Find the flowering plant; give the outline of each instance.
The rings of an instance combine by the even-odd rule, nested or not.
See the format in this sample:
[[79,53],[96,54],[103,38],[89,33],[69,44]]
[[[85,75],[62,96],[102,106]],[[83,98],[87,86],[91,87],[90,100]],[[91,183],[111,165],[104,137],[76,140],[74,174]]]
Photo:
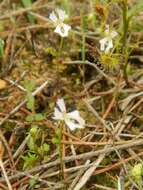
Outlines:
[[64,21],[67,17],[67,16],[64,10],[60,9],[56,9],[56,11],[52,11],[52,13],[50,13],[49,17],[51,21],[55,24],[56,28],[55,28],[54,32],[58,33],[61,37],[67,37],[68,35],[69,30],[71,29],[71,26],[68,25],[64,23]]
[[114,38],[119,34],[115,31],[110,31],[109,26],[110,25],[106,25],[106,29],[104,33],[105,33],[105,37],[103,38],[99,41],[100,45],[100,50],[106,53],[109,53],[110,49],[113,48],[113,38]]
[[71,130],[75,130],[77,128],[84,128],[85,122],[85,121],[80,115],[78,110],[73,110],[75,111],[69,112],[67,114],[66,107],[64,101],[64,99],[60,98],[62,99],[58,99],[57,102],[57,107],[55,107],[54,112],[54,114],[53,119],[56,120],[60,120],[65,122],[66,124],[70,129]]

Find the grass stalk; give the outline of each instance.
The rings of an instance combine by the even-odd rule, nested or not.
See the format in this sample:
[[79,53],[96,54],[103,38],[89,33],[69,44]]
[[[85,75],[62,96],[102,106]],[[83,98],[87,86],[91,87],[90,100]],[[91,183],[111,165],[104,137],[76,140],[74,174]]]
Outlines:
[[123,6],[122,10],[123,14],[123,37],[122,41],[123,39],[122,46],[122,51],[125,56],[125,63],[123,69],[124,78],[126,82],[127,86],[129,84],[127,71],[128,65],[128,59],[127,44],[127,35],[129,22],[127,14],[128,9],[127,0],[124,0],[122,4]]

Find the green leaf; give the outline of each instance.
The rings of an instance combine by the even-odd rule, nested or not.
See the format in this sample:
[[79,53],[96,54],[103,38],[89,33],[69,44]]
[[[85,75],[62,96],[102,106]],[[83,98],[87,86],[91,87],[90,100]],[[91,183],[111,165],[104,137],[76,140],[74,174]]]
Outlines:
[[42,146],[41,147],[37,147],[37,151],[40,156],[43,156],[44,154],[44,152]]
[[36,147],[35,141],[33,137],[30,137],[28,141],[27,140],[27,145],[29,149],[29,150],[34,151],[35,151]]
[[53,137],[52,139],[52,143],[55,144],[60,144],[60,142],[59,138]]
[[35,165],[38,160],[38,156],[34,154],[30,153],[28,153],[28,155],[20,157],[24,160],[24,164],[23,169],[29,169],[33,167]]
[[49,47],[43,50],[46,52],[44,53],[52,55],[54,57],[58,56],[57,55],[57,54],[56,50],[52,47]]
[[49,150],[49,145],[46,143],[45,143],[39,147],[37,147],[37,150],[41,157],[42,156],[43,157],[45,153],[47,153]]
[[31,113],[31,115],[29,115],[26,117],[26,121],[29,122],[30,122],[34,121],[34,117]]
[[140,164],[136,164],[133,168],[131,172],[133,177],[137,178],[142,176],[143,167],[142,163],[138,163]]
[[0,40],[0,58],[3,57],[4,51],[4,42],[1,38]]
[[45,143],[42,145],[43,147],[44,152],[48,152],[49,150],[49,145],[46,143]]
[[38,113],[34,115],[35,119],[35,121],[41,121],[45,119],[45,117],[40,113]]
[[[30,130],[30,135],[34,137],[35,137],[38,131],[38,126],[36,125],[32,125],[31,129]],[[33,114],[33,116],[34,116],[34,115]]]
[[33,178],[30,178],[29,181],[30,188],[34,188],[37,182],[37,180]]
[[[25,8],[33,6],[32,5],[32,0],[21,0],[22,3]],[[32,15],[28,14],[28,16],[27,16],[30,23],[35,23],[35,17]]]
[[34,107],[35,99],[32,95],[28,95],[28,97],[27,104],[26,104],[28,109],[30,109],[32,111]]
[[61,129],[59,128],[58,127],[55,131],[56,136],[60,137],[61,135]]
[[32,92],[34,89],[36,85],[36,82],[33,80],[25,80],[24,83],[24,85],[26,89],[28,92]]
[[134,16],[139,14],[143,9],[143,1],[142,0],[138,0],[137,2],[136,0],[136,5],[135,3],[129,11],[128,9],[128,18],[130,18]]

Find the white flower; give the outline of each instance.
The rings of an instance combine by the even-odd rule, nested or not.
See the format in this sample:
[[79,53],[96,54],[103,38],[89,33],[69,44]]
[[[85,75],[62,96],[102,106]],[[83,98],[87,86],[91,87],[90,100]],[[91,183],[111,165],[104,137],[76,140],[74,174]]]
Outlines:
[[75,130],[77,128],[84,128],[85,122],[85,120],[80,116],[79,111],[76,110],[68,113],[66,111],[65,102],[64,104],[64,99],[60,98],[62,99],[58,99],[57,102],[57,107],[54,108],[54,115],[53,119],[56,120],[61,120],[65,122],[66,124],[70,129],[71,130]]
[[71,28],[72,27],[68,25],[63,23],[65,19],[66,17],[67,19],[67,16],[64,10],[60,9],[56,9],[56,11],[52,11],[52,13],[50,13],[49,17],[52,22],[54,22],[54,23],[56,27],[54,31],[54,32],[58,33],[61,37],[67,37],[68,35],[68,33]]
[[99,41],[100,45],[100,50],[106,52],[104,53],[108,53],[109,52],[112,47],[113,49],[113,38],[114,38],[119,34],[115,31],[110,31],[109,26],[110,25],[106,25],[105,36],[105,38],[104,38]]

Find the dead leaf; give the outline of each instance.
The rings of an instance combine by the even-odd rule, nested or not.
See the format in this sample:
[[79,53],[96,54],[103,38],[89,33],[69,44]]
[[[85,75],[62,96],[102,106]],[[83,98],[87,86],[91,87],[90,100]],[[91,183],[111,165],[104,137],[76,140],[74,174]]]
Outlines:
[[6,82],[4,80],[0,79],[0,90],[4,89],[6,86]]

